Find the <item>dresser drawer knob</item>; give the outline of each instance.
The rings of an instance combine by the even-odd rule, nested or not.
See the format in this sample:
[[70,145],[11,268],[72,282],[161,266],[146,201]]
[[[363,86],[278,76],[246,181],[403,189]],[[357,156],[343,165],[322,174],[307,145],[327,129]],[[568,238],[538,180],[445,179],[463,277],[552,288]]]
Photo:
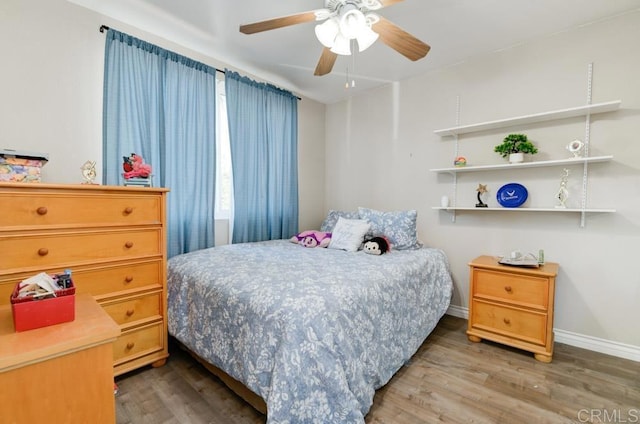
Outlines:
[[134,313],[135,311],[132,309],[130,309],[126,311],[126,315],[129,317],[131,317]]
[[510,325],[510,319],[508,318],[503,318],[503,320],[504,324],[509,325]]
[[131,283],[133,281],[134,277],[130,275],[127,275],[125,278],[125,283]]
[[48,209],[46,207],[42,206],[43,207],[39,207],[36,211],[38,215],[46,215],[48,213]]
[[38,251],[38,255],[40,256],[44,256],[48,255],[49,251],[47,248],[40,248]]
[[129,350],[130,350],[134,348],[135,344],[134,342],[129,342],[128,344],[127,342],[126,349]]
[[510,286],[505,286],[504,288],[507,293],[511,293],[512,291],[512,287]]
[[133,208],[131,207],[126,207],[124,210],[124,214],[126,215],[130,215],[133,211]]
[[128,241],[125,243],[125,247],[129,249],[133,247],[134,243],[130,241]]

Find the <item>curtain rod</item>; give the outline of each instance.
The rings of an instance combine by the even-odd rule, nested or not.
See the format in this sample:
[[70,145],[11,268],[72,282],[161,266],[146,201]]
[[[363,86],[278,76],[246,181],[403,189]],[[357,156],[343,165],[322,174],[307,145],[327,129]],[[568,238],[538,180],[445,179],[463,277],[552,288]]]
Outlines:
[[[105,25],[101,25],[99,28],[99,32],[104,33],[106,29],[106,31],[107,31],[111,28]],[[214,67],[214,69],[218,72],[223,73],[221,74],[226,74],[226,72],[225,71]],[[298,100],[302,100],[301,97],[296,96],[296,97]]]

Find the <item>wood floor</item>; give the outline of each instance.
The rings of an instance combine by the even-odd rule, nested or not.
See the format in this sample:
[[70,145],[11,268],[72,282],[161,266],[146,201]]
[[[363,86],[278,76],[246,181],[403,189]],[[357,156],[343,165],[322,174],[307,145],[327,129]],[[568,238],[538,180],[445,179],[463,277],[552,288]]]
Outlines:
[[[378,391],[366,420],[367,424],[466,423],[640,423],[640,363],[613,357],[557,343],[552,363],[546,364],[534,360],[532,354],[489,342],[471,343],[465,338],[466,320],[446,315],[409,363],[398,372],[387,385]],[[117,424],[204,423],[234,424],[265,423],[266,419],[228,389],[186,353],[172,346],[167,364],[159,368],[146,368],[121,376],[117,380],[120,390],[116,398]]]

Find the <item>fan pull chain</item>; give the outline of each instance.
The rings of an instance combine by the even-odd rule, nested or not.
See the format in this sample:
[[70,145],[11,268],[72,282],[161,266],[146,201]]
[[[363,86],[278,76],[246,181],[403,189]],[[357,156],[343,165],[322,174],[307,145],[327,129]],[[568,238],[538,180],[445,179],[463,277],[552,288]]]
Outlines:
[[[355,87],[355,78],[352,78],[350,82],[349,73],[349,68],[347,65],[346,72],[346,76],[345,89],[347,89]],[[351,43],[350,47],[352,54],[351,53],[352,59],[352,73],[355,73],[355,40],[351,40],[350,43]]]
[[[352,72],[355,76],[355,69],[356,53],[356,49],[355,51],[356,44],[355,40],[351,40],[351,45],[352,43],[351,49],[353,53],[352,54]],[[355,78],[353,78],[351,82],[351,87],[355,87]]]

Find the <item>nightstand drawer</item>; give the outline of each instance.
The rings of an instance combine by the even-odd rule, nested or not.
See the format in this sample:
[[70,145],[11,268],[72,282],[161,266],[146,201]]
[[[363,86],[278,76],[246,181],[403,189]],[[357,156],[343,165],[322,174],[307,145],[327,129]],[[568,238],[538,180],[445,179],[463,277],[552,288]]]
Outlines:
[[115,302],[102,303],[103,308],[111,317],[118,324],[125,327],[147,320],[158,320],[162,319],[161,311],[162,309],[162,301],[161,296],[162,292],[156,292],[156,293],[130,298]]
[[160,229],[129,229],[95,232],[53,233],[33,234],[0,237],[0,249],[3,253],[0,257],[0,269],[7,270],[32,267],[36,269],[62,267],[72,267],[78,265],[95,263],[99,261],[125,259],[151,255],[161,255],[162,251]]
[[31,227],[44,228],[87,225],[88,226],[103,226],[157,224],[161,223],[161,198],[156,196],[136,195],[107,195],[79,192],[64,195],[41,193],[37,196],[24,192],[0,193],[0,203],[11,206],[11,213],[0,214],[0,226],[7,230],[17,227],[24,229]]
[[495,304],[474,300],[472,303],[472,329],[482,330],[504,335],[509,337],[544,346],[547,340],[545,336],[546,330],[547,314],[505,307]]
[[472,297],[505,302],[510,304],[536,308],[546,311],[548,307],[549,293],[549,285],[548,278],[541,278],[529,275],[513,274],[502,271],[498,272],[485,269],[473,269],[473,277],[474,283]]

